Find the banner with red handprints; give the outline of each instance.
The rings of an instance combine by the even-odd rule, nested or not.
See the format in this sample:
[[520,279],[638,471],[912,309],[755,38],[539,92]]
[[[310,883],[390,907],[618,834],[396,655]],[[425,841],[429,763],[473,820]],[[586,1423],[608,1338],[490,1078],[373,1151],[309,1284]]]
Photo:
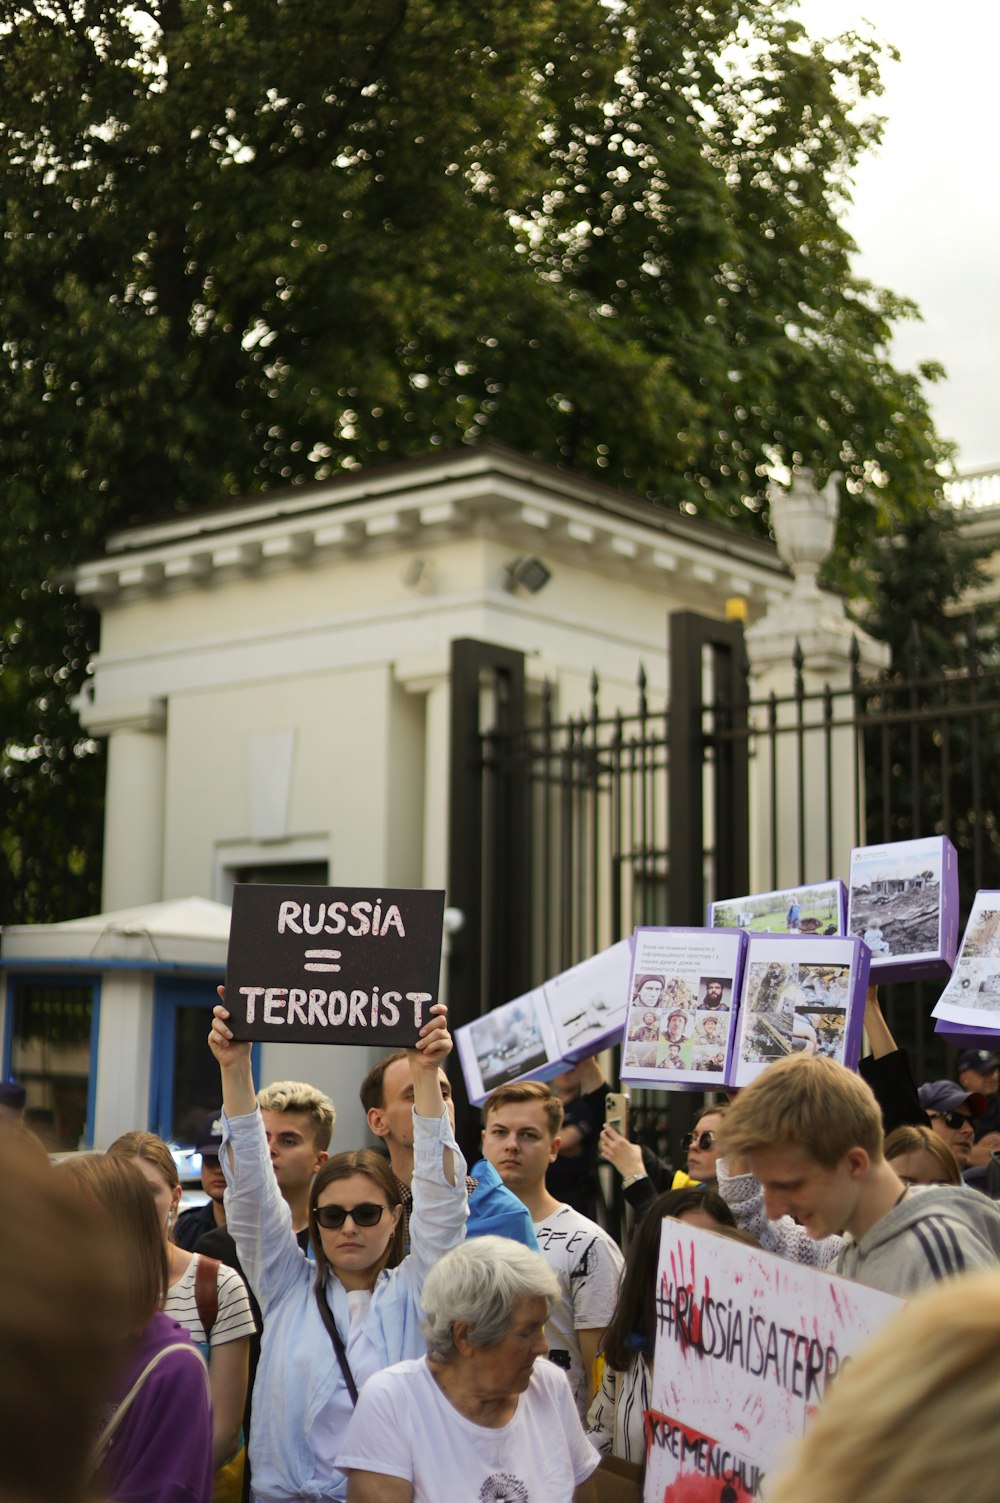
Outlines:
[[737,1503],[759,1497],[763,1473],[777,1469],[790,1442],[799,1436],[841,1367],[903,1304],[898,1298],[670,1219],[663,1222],[655,1306],[656,1334],[651,1406],[647,1416],[647,1467],[643,1503]]
[[645,1415],[647,1450],[647,1500],[652,1496],[659,1503],[746,1503],[759,1497],[763,1478],[762,1469],[746,1457],[738,1454],[716,1440],[668,1416],[649,1411]]

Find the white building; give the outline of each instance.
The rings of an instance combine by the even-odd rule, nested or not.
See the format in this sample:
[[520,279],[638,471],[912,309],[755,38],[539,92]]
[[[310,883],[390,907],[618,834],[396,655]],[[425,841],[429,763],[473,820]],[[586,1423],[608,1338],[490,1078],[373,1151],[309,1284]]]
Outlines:
[[[250,498],[117,533],[76,575],[76,590],[101,613],[101,645],[79,713],[84,728],[109,742],[103,907],[110,913],[194,896],[226,905],[237,880],[303,880],[345,885],[447,886],[451,643],[469,638],[527,654],[529,693],[550,680],[560,716],[585,708],[591,672],[600,673],[603,708],[632,704],[639,661],[645,665],[652,701],[663,704],[667,691],[666,618],[678,609],[720,618],[736,596],[751,623],[788,594],[792,580],[770,545],[727,527],[697,520],[497,447],[482,446]],[[90,1075],[88,1116],[99,1144],[113,1131],[152,1122],[168,1132],[197,1101],[185,1101],[180,1066],[186,1038],[205,1031],[216,971],[178,984],[152,972],[142,1025],[115,1020],[129,1049]],[[342,1051],[263,1045],[261,1078],[306,1077],[334,1095],[345,1142],[362,1140],[356,1085],[367,1062]],[[23,934],[3,940],[5,1065],[27,1024],[16,1016],[31,942]],[[103,1005],[93,1044],[99,1064],[112,1060]],[[164,1117],[167,1073],[173,1082],[172,1119]]]

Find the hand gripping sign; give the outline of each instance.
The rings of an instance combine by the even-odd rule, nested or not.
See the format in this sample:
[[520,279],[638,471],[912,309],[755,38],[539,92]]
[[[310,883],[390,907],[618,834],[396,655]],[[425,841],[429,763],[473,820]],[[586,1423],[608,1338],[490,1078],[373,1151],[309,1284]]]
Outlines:
[[230,1013],[229,1025],[236,1039],[412,1047],[438,996],[445,893],[439,890],[345,888],[239,884],[234,893],[226,982],[226,1005]]

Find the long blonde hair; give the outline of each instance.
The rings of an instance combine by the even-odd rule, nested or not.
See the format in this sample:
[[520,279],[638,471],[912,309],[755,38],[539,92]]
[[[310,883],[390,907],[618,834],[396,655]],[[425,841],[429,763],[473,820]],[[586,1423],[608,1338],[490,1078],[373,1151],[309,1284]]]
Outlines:
[[902,1500],[933,1499],[935,1503],[995,1503],[1000,1446],[995,1429],[1000,1402],[1000,1276],[999,1272],[956,1278],[918,1297],[883,1329],[840,1374],[787,1466],[768,1486],[767,1503],[898,1503]]

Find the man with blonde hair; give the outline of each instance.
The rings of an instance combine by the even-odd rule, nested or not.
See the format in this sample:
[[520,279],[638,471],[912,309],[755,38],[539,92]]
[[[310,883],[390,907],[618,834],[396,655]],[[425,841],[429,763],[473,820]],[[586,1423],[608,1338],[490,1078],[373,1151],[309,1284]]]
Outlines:
[[592,1372],[602,1334],[613,1312],[623,1260],[616,1243],[599,1225],[551,1195],[546,1186],[546,1171],[558,1154],[563,1113],[561,1100],[548,1086],[526,1080],[499,1086],[484,1102],[483,1156],[494,1166],[504,1184],[523,1202],[531,1214],[539,1249],[559,1281],[559,1296],[552,1304],[546,1330],[551,1359],[567,1371],[581,1417],[585,1417],[593,1392]]
[[273,1082],[258,1092],[257,1099],[265,1130],[273,1171],[280,1190],[291,1211],[293,1228],[298,1233],[307,1229],[310,1191],[314,1176],[330,1156],[328,1151],[335,1119],[335,1109],[329,1097],[310,1084],[296,1081]]
[[905,1186],[884,1157],[881,1112],[871,1089],[857,1076],[833,1060],[799,1054],[767,1067],[736,1099],[717,1130],[717,1149],[730,1162],[743,1159],[762,1189],[769,1219],[790,1215],[817,1241],[837,1233],[846,1234],[830,1270],[888,1292],[908,1296],[944,1277],[1000,1265],[1000,1211],[991,1201],[954,1186]]

